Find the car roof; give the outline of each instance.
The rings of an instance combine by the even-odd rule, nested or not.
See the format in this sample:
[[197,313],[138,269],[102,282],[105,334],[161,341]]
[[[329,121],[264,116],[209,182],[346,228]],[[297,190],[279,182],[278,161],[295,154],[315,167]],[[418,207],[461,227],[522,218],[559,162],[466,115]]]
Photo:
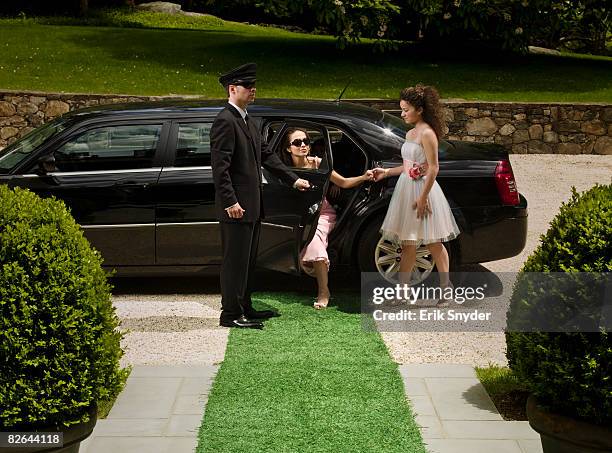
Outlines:
[[[209,116],[217,113],[227,104],[227,100],[217,99],[215,100],[168,100],[152,102],[134,102],[119,104],[111,104],[92,107],[71,111],[63,116],[68,119],[82,120],[106,117],[144,117],[179,117],[197,115]],[[248,107],[249,113],[257,116],[266,115],[282,116],[287,115],[292,115],[321,118],[331,118],[344,119],[351,118],[374,122],[379,121],[382,115],[381,111],[361,105],[344,101],[331,101],[284,99],[259,99]]]

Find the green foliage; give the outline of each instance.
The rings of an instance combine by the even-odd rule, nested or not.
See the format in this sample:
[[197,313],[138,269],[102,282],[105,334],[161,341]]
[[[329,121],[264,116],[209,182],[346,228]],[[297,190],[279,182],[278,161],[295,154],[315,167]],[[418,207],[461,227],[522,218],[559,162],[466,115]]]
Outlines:
[[490,396],[495,397],[493,396],[505,395],[512,392],[521,391],[526,391],[525,384],[515,375],[511,369],[493,364],[486,367],[476,367],[475,370],[478,378],[481,382]]
[[[341,49],[364,38],[375,39],[376,48],[398,48],[398,41],[405,40],[441,44],[454,48],[473,42],[490,47],[522,52],[530,45],[542,45],[554,48],[561,46],[568,50],[606,54],[606,44],[610,42],[610,8],[608,0],[344,0],[176,0],[185,10],[218,14],[225,18],[253,23],[275,23],[298,26],[308,31],[316,30],[335,36]],[[76,14],[80,24],[100,24],[100,8],[107,8],[103,15],[117,26],[127,26],[126,22],[111,11],[133,11],[134,0],[90,0],[87,12],[79,10],[80,2],[64,0],[53,2],[34,0],[25,4],[19,0],[6,0],[0,3],[0,12],[16,15],[59,14]],[[152,22],[185,23],[185,16],[161,15]],[[199,18],[190,18],[193,25]]]
[[265,13],[260,20],[300,20],[303,29],[314,29],[320,27],[337,37],[340,47],[356,42],[363,38],[376,39],[378,47],[396,47],[395,39],[447,45],[455,48],[470,42],[517,52],[525,52],[528,45],[544,44],[550,47],[557,47],[564,44],[569,50],[587,50],[602,54],[605,50],[606,38],[610,31],[610,9],[605,0],[581,0],[577,2],[564,0],[312,0],[201,0],[224,17],[233,16],[238,7],[252,15],[257,11]]
[[389,36],[388,26],[392,19],[399,13],[400,9],[392,0],[268,0],[233,0],[229,2],[225,1],[220,4],[217,0],[206,0],[209,6],[217,5],[218,9],[224,13],[236,7],[248,8],[252,7],[260,9],[269,17],[278,19],[307,18],[305,23],[300,24],[304,28],[323,28],[336,37],[338,46],[343,49],[348,43],[356,43],[363,37],[372,38],[376,40],[378,46],[386,46],[390,44],[387,40]]
[[472,41],[485,43],[489,46],[515,51],[524,51],[529,43],[529,36],[535,16],[537,16],[538,1],[494,0],[457,0],[453,1],[443,0],[406,0],[403,4],[402,15],[405,25],[401,34],[404,39],[410,39],[428,42],[438,42],[443,41],[449,45],[459,45]]
[[562,48],[572,51],[599,54],[606,54],[606,44],[611,43],[611,13],[610,2],[606,0],[581,0],[575,1],[559,0],[542,1],[543,5],[538,12],[531,38],[532,44],[553,48]]
[[11,190],[0,184],[0,408],[0,427],[31,429],[49,425],[68,426],[87,420],[86,410],[92,403],[109,398],[122,386],[128,371],[119,369],[121,335],[116,329],[119,323],[111,303],[110,292],[99,253],[92,249],[63,203],[54,199],[42,199],[28,191],[20,189]]
[[[487,60],[477,53],[446,58],[435,52],[419,53],[418,46],[402,46],[401,54],[390,52],[372,54],[373,42],[366,40],[341,51],[335,45],[333,37],[291,32],[272,27],[264,27],[224,21],[221,26],[209,25],[181,15],[166,27],[161,14],[152,15],[150,27],[142,20],[137,28],[125,27],[119,28],[41,25],[60,18],[0,19],[0,86],[7,89],[81,93],[120,93],[142,95],[192,94],[210,98],[221,98],[225,94],[218,81],[219,74],[246,61],[257,61],[259,70],[258,98],[274,97],[335,99],[353,74],[351,83],[343,98],[381,98],[396,99],[401,88],[422,81],[433,81],[443,96],[488,101],[577,102],[611,102],[612,86],[609,81],[611,57],[577,56],[552,57],[535,55],[512,59],[489,53]],[[150,17],[136,13],[126,13],[124,24],[136,21],[135,17]],[[173,29],[192,27],[196,30]]]
[[[605,273],[612,270],[612,185],[599,185],[579,195],[574,189],[570,201],[562,206],[539,246],[526,262],[515,284],[508,316],[509,328],[519,327],[526,318],[537,316],[555,320],[557,324],[571,321],[571,314],[577,307],[570,306],[577,303],[590,308],[602,300],[602,284],[597,274],[591,274],[592,285],[574,285],[578,288],[571,296],[561,291],[555,294],[535,289],[529,284],[528,273],[565,272],[571,278],[579,272]],[[609,333],[601,331],[589,333],[528,332],[510,332],[506,334],[508,362],[511,368],[524,381],[535,396],[552,411],[602,424],[612,423],[612,346]]]

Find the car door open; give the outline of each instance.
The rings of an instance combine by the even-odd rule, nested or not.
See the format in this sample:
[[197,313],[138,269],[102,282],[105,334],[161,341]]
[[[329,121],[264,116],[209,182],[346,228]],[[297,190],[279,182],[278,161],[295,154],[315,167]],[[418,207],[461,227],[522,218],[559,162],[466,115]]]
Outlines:
[[[301,178],[309,181],[311,188],[305,191],[294,189],[264,168],[263,194],[264,202],[264,217],[262,222],[257,261],[258,266],[268,269],[293,274],[299,274],[299,252],[314,236],[323,198],[331,172],[332,166],[328,132],[325,127],[312,122],[297,120],[288,120],[276,124],[268,146],[280,157],[284,157],[281,153],[287,153],[285,138],[292,130],[299,129],[305,131],[310,139],[310,154],[319,161],[318,168],[300,168],[288,164],[289,168]],[[290,159],[282,158],[287,163]]]

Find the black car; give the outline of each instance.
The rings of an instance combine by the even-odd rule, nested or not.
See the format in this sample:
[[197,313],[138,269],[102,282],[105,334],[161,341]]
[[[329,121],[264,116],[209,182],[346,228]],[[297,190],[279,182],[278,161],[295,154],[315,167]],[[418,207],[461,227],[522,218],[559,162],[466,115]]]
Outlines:
[[[117,269],[117,275],[170,274],[218,270],[221,259],[220,234],[214,210],[214,190],[210,158],[209,130],[224,101],[112,105],[71,112],[35,130],[0,152],[0,181],[12,187],[25,187],[43,196],[53,196],[64,200],[94,247],[100,251],[107,266]],[[291,127],[307,128],[312,141],[312,151],[323,159],[319,169],[292,169],[314,186],[305,193],[290,188],[264,169],[264,204],[266,216],[263,222],[258,259],[259,267],[299,274],[298,252],[312,238],[332,168],[348,178],[376,166],[396,166],[401,162],[400,151],[408,126],[400,119],[388,113],[346,102],[263,100],[249,107],[250,116],[257,119],[265,142],[279,153],[284,132]],[[517,189],[507,153],[502,146],[441,140],[439,151],[440,168],[438,179],[461,230],[459,238],[448,245],[452,266],[496,260],[516,255],[525,247],[527,226],[527,202]],[[337,223],[330,236],[329,252],[332,265],[392,275],[399,267],[400,246],[381,240],[379,232],[397,177],[343,191],[332,200],[337,210]],[[434,267],[426,247],[418,247],[417,264],[424,277]]]

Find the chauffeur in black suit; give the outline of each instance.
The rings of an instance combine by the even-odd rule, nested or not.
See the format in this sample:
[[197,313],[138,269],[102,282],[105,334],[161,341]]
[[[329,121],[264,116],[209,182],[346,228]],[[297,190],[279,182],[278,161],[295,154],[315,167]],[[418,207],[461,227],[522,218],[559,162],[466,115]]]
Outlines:
[[261,135],[248,116],[246,109],[248,104],[255,100],[256,64],[250,63],[234,69],[219,78],[219,82],[225,87],[228,95],[228,104],[217,116],[210,131],[212,167],[215,189],[215,198],[217,217],[220,222],[223,256],[221,275],[222,310],[219,324],[226,327],[263,328],[261,320],[279,315],[272,311],[255,311],[251,301],[250,281],[256,258],[259,239],[260,222],[263,215],[261,164],[296,189],[305,190],[310,186],[307,181],[300,179],[281,162],[277,155],[261,145]]

